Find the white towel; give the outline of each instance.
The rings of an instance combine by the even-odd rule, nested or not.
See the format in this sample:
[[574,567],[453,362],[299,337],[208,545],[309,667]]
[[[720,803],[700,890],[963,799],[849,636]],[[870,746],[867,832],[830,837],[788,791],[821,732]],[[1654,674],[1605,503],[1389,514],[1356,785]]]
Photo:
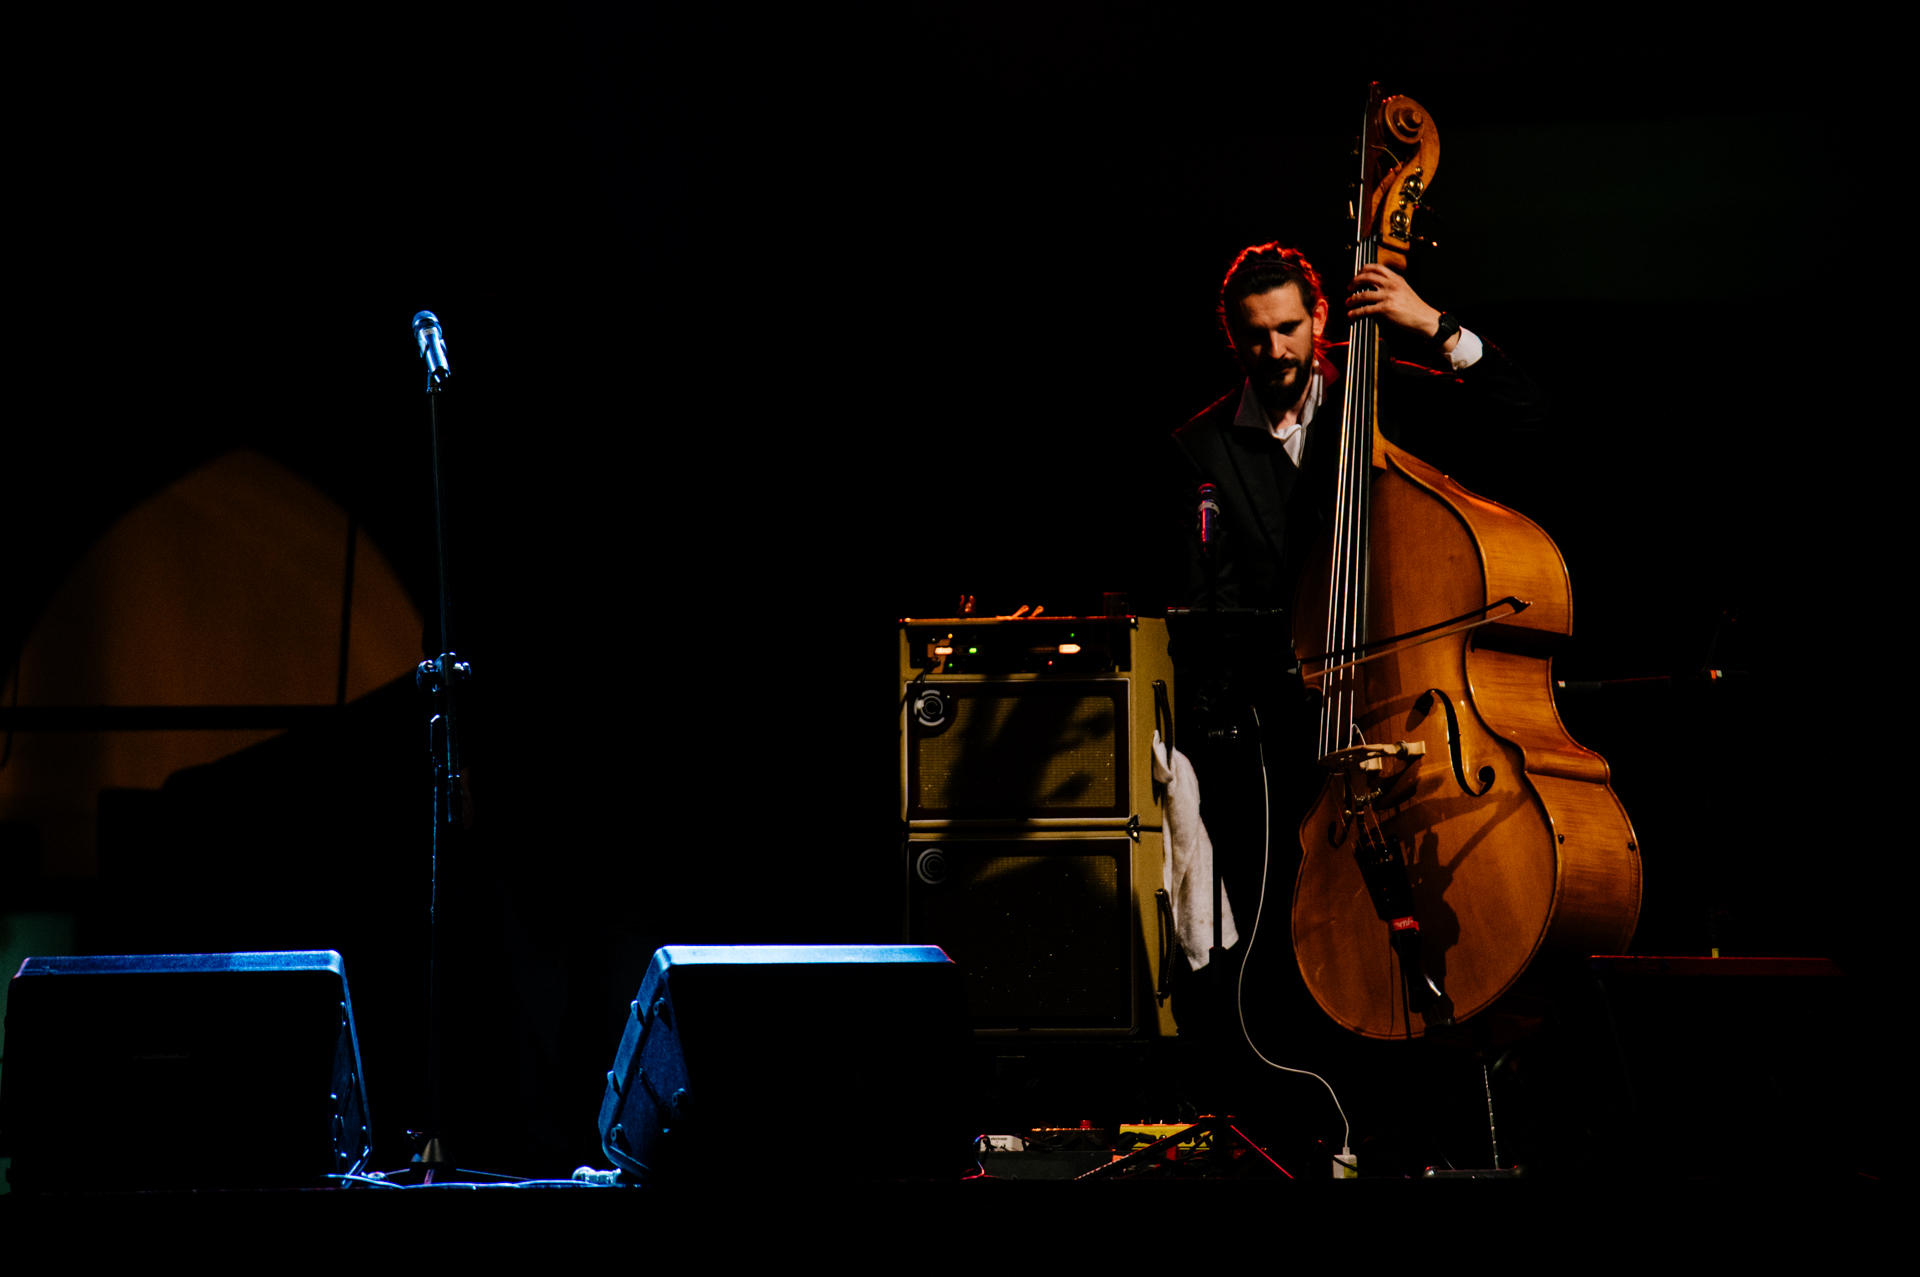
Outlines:
[[[1166,788],[1167,802],[1164,814],[1166,833],[1163,855],[1163,883],[1172,903],[1176,934],[1194,971],[1207,965],[1213,930],[1213,848],[1200,814],[1200,788],[1190,760],[1176,749],[1170,754],[1156,730],[1152,740],[1155,779]],[[1222,945],[1231,948],[1239,938],[1224,878],[1221,883],[1222,919]]]

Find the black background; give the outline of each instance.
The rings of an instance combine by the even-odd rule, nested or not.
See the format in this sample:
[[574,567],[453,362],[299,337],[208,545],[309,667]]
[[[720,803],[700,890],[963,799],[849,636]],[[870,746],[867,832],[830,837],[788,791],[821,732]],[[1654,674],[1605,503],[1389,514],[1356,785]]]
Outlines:
[[[1870,734],[1846,660],[1897,550],[1869,536],[1874,436],[1853,427],[1882,360],[1847,288],[1866,103],[1822,38],[1757,42],[1617,16],[1569,28],[1472,14],[1447,29],[1423,6],[1352,40],[1293,17],[1178,24],[1087,12],[693,21],[591,7],[539,18],[332,16],[235,33],[153,17],[109,29],[39,28],[20,183],[14,388],[4,467],[9,652],[85,549],[130,506],[232,446],[260,447],[357,510],[428,617],[435,612],[425,399],[406,321],[423,306],[442,316],[456,381],[448,397],[458,649],[476,664],[470,755],[479,812],[459,982],[478,1063],[463,1086],[520,1094],[518,1127],[469,1145],[542,1166],[574,1156],[639,965],[658,940],[888,940],[895,925],[894,619],[947,613],[963,591],[992,611],[1090,612],[1107,589],[1153,604],[1145,511],[1157,441],[1239,379],[1212,317],[1220,276],[1241,246],[1275,237],[1300,243],[1337,287],[1348,152],[1369,78],[1421,100],[1442,131],[1436,251],[1414,263],[1415,287],[1525,363],[1553,403],[1553,427],[1514,455],[1435,458],[1466,485],[1531,515],[1558,541],[1573,574],[1576,632],[1554,667],[1562,679],[1696,674],[1707,657],[1742,680],[1562,701],[1572,733],[1607,757],[1645,848],[1647,897],[1637,952],[1830,955],[1871,976],[1885,943],[1844,903],[1878,876],[1887,837],[1858,815],[1846,742]],[[227,852],[200,851],[198,923],[143,923],[169,947],[339,947],[348,954],[387,1153],[414,1101],[405,1044],[423,843],[409,827],[416,709],[395,692],[330,744],[281,743],[223,774],[261,791],[241,805],[179,790],[171,817],[224,821]],[[287,819],[274,776],[360,768],[355,827]],[[313,883],[259,914],[263,878]]]

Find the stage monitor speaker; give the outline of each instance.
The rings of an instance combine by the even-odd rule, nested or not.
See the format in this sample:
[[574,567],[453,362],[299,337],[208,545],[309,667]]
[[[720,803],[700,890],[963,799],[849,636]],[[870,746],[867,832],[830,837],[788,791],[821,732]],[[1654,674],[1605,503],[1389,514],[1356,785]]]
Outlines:
[[644,1183],[794,1175],[832,1158],[838,1174],[877,1179],[955,1179],[974,1170],[974,1125],[968,1118],[966,1010],[957,970],[939,949],[925,946],[673,946],[658,949],[634,1001],[598,1115],[603,1152],[629,1179]]
[[910,620],[901,625],[901,817],[906,826],[906,938],[942,947],[965,974],[972,1026],[979,1033],[1171,1036],[1177,1031],[1162,980],[1178,950],[1162,888],[1162,795],[1153,781],[1151,744],[1156,727],[1171,741],[1173,684],[1165,621],[1127,617]]
[[9,1183],[22,1192],[299,1186],[362,1170],[370,1151],[370,1129],[358,1046],[341,955],[332,951],[27,958],[8,986],[4,1071],[0,1073],[0,1151],[12,1155]]

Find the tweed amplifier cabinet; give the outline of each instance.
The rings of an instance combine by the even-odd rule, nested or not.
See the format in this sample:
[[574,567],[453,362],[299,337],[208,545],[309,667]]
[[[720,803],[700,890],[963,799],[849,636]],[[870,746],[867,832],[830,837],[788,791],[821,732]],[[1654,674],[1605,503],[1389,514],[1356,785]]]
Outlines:
[[1159,983],[1174,945],[1161,887],[1162,798],[1152,780],[1151,741],[1157,720],[1170,721],[1174,682],[1163,621],[1123,617],[998,620],[907,620],[901,626],[900,802],[905,828],[906,935],[911,942],[940,945],[962,970],[975,1032],[1170,1036],[1175,1028]]

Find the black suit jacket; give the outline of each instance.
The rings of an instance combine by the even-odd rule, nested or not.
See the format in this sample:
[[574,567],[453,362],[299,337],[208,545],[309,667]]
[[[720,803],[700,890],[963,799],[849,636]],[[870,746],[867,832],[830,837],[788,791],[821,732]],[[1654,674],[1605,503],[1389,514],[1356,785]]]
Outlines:
[[[1298,467],[1268,432],[1233,425],[1241,394],[1239,387],[1207,408],[1173,434],[1172,488],[1167,497],[1178,552],[1172,594],[1175,605],[1207,606],[1210,559],[1214,602],[1222,608],[1290,609],[1306,556],[1331,521],[1346,347],[1335,346],[1321,363],[1327,392],[1308,430]],[[1384,361],[1378,394],[1382,432],[1395,443],[1438,466],[1489,436],[1534,427],[1544,419],[1544,402],[1531,380],[1485,338],[1483,358],[1462,372],[1443,372],[1400,361]],[[1216,485],[1223,526],[1220,543],[1209,557],[1201,554],[1195,514],[1197,487],[1205,481]]]

